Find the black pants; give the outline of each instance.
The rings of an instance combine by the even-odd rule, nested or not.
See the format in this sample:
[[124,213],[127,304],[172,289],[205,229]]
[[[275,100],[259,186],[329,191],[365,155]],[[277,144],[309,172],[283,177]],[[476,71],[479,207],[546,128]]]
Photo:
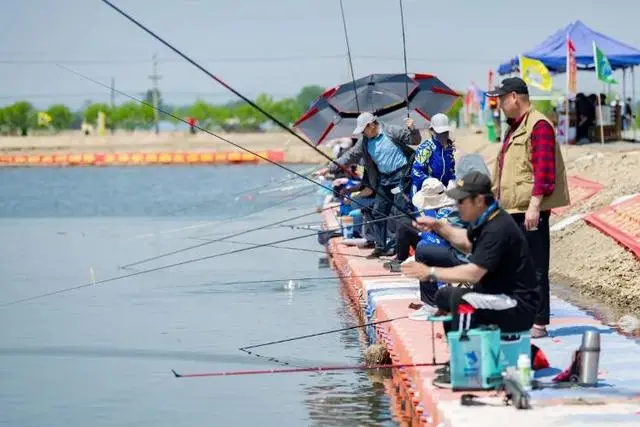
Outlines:
[[[531,327],[533,323],[533,313],[529,313],[521,307],[517,306],[501,310],[487,309],[477,309],[471,314],[469,327],[473,328],[483,325],[496,325],[500,328],[501,332],[517,332],[528,331]],[[436,296],[436,306],[440,309],[451,313],[453,317],[452,322],[444,322],[444,326],[445,332],[454,331],[459,329],[460,317],[458,313],[458,308],[462,303],[472,305],[463,299],[464,295],[474,292],[471,288],[445,287],[437,291]]]
[[[440,267],[453,267],[466,263],[456,255],[455,249],[449,247],[425,245],[421,245],[416,249],[415,260],[429,266]],[[420,282],[421,301],[432,306],[436,306],[436,294],[438,290],[437,284],[433,282],[425,281]]]
[[537,282],[539,290],[540,302],[535,318],[535,324],[542,325],[548,325],[550,322],[550,289],[549,278],[550,248],[549,211],[540,212],[540,219],[537,230],[527,231],[524,228],[524,222],[525,214],[512,214],[512,217],[525,233],[531,255],[533,259]]
[[380,181],[376,190],[376,195],[374,204],[372,214],[374,220],[381,220],[372,224],[372,233],[374,237],[375,247],[384,250],[388,249],[387,243],[388,231],[388,221],[382,220],[391,214],[395,215],[399,213],[397,208],[394,208],[394,204],[404,210],[406,203],[401,191],[393,195],[392,190],[399,188],[406,169],[404,167],[388,175],[381,173]]
[[406,260],[409,256],[409,247],[414,247],[415,248],[420,240],[420,237],[416,229],[410,226],[408,219],[406,221],[402,220],[397,224],[396,239],[397,260],[401,262]]

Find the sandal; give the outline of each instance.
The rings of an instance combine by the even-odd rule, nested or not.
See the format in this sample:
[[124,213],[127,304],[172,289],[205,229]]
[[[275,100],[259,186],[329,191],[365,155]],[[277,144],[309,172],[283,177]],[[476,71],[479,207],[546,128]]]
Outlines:
[[533,326],[530,331],[530,338],[532,339],[536,339],[548,337],[549,335],[548,331],[546,327],[543,327]]

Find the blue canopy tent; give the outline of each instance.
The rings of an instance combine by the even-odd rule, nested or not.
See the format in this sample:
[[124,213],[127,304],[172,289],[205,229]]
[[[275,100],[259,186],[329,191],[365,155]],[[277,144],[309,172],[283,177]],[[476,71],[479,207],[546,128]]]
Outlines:
[[[524,56],[540,60],[553,73],[562,73],[566,70],[567,35],[571,38],[576,50],[576,62],[579,70],[594,70],[593,49],[592,44],[593,40],[606,55],[613,70],[630,68],[640,64],[640,50],[620,42],[593,30],[579,20],[557,31],[533,49],[521,54]],[[502,75],[518,72],[518,56],[499,66],[498,73]]]
[[[634,67],[640,64],[640,50],[591,29],[582,22],[578,20],[554,33],[534,48],[520,55],[539,60],[547,67],[552,74],[558,74],[566,72],[567,53],[567,37],[571,39],[576,51],[577,70],[591,71],[595,69],[593,54],[593,41],[605,53],[613,70],[622,70],[623,75],[622,84],[623,98],[626,98],[626,70],[631,68],[632,88],[632,98],[635,98],[635,80]],[[498,66],[498,74],[503,75],[519,72],[519,57],[517,56]],[[631,102],[635,105],[635,99]]]

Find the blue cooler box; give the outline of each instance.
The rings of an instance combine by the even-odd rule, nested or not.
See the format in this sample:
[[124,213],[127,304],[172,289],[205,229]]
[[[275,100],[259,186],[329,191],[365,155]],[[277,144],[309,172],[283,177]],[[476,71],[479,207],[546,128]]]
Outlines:
[[502,369],[506,369],[508,367],[517,367],[517,361],[520,354],[527,354],[530,356],[531,351],[530,336],[529,330],[516,333],[501,333],[501,361]]
[[450,363],[451,383],[453,391],[462,390],[474,390],[493,389],[502,381],[501,346],[500,330],[496,328],[480,328],[468,330],[465,335],[458,331],[454,331],[447,334],[450,351]]

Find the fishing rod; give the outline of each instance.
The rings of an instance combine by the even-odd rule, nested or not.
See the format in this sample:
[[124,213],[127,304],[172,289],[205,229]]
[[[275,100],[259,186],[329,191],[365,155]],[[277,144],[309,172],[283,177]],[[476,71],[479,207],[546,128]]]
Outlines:
[[397,320],[408,318],[408,314],[403,316],[401,316],[385,320],[375,321],[367,323],[344,328],[329,330],[316,333],[299,336],[253,345],[241,347],[238,350],[246,352],[246,350],[262,347],[278,344],[300,340],[314,337],[336,333],[382,324],[391,322]]
[[108,0],[101,0],[106,4],[131,22],[150,35],[204,73],[260,112],[290,134],[339,167],[352,176],[353,176],[347,168],[339,164],[332,158],[295,132],[281,121],[259,106],[254,102],[242,94],[198,63],[180,50],[175,47],[127,13]]
[[[194,60],[165,40],[134,18],[116,6],[108,0],[100,0],[117,12],[180,56],[198,69],[259,111],[279,126],[308,146],[342,170],[348,175],[354,177],[353,172],[343,165],[342,165],[295,132],[289,127],[259,106],[203,67]],[[400,212],[405,212],[405,209],[396,205],[394,201],[381,194],[381,197]],[[162,109],[151,107],[162,113]],[[255,155],[256,154],[246,149],[243,150]],[[242,149],[237,144],[231,143],[233,145]],[[223,140],[230,143],[230,141],[220,138]],[[258,156],[257,157],[265,159],[264,157]],[[411,217],[408,213],[406,216]],[[114,90],[110,86],[109,89]]]
[[[247,152],[267,162],[283,169],[296,176],[314,184],[330,192],[334,192],[334,189],[317,182],[312,179],[297,172],[286,166],[261,155],[260,154],[231,141],[230,140],[201,127],[197,125],[192,126],[201,131],[217,138],[229,144]],[[114,88],[104,83],[91,78],[79,72],[70,69],[62,65],[56,64],[61,68],[67,71],[119,94],[157,111],[175,119],[183,123],[191,125],[184,119],[176,115],[161,108],[158,108],[151,104],[141,99]],[[393,201],[391,201],[385,196],[380,195],[399,211],[405,217],[412,221],[415,219],[408,211],[398,208]],[[347,195],[343,195],[342,197],[347,200],[362,208],[368,208],[364,203]],[[393,219],[402,226],[407,226],[389,215],[382,215],[387,219]],[[372,211],[380,213],[379,209],[371,208]]]
[[347,50],[348,58],[350,69],[354,93],[357,111],[360,114],[360,110],[358,97],[354,71],[348,36],[345,16],[343,4],[343,0],[340,0],[340,6],[343,25],[345,39]]
[[403,51],[405,78],[405,89],[406,95],[407,113],[407,117],[410,117],[409,92],[408,72],[407,59],[406,46],[405,29],[403,9],[403,1],[399,0],[400,10],[401,23],[402,33]]
[[[221,237],[179,249],[164,253],[126,264],[120,267],[122,269],[126,269],[138,265],[188,251],[236,237],[269,228],[273,226],[297,219],[317,214],[318,210],[313,210],[313,211],[286,219],[277,221],[269,224],[264,225],[247,230],[245,230]],[[332,209],[333,206],[322,208],[322,211]]]
[[428,363],[411,363],[409,364],[384,364],[362,365],[325,366],[298,368],[290,368],[259,370],[233,371],[227,371],[200,373],[181,374],[172,369],[173,375],[178,378],[212,377],[269,374],[293,373],[310,372],[320,372],[337,371],[360,370],[396,369],[439,366],[438,364]]
[[285,228],[289,228],[293,230],[315,230],[322,231],[322,226],[321,224],[317,224],[313,223],[315,224],[281,224],[276,227]]

